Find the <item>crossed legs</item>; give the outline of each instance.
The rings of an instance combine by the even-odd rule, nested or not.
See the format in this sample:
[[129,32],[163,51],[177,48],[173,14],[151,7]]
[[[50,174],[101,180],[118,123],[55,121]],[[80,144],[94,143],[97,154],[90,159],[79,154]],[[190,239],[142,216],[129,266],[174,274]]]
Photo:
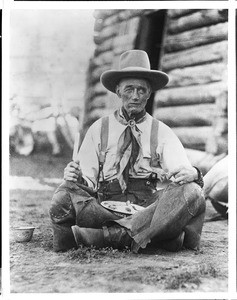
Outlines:
[[[199,247],[201,233],[203,225],[205,212],[205,200],[203,196],[201,188],[195,183],[191,183],[180,186],[175,184],[171,184],[161,193],[157,193],[157,198],[155,202],[143,210],[133,215],[126,218],[119,218],[102,207],[98,202],[96,198],[82,188],[68,182],[64,182],[54,194],[50,211],[50,215],[53,229],[54,239],[54,251],[64,251],[77,246],[80,244],[93,245],[100,247],[109,246],[121,247],[123,243],[131,246],[132,251],[136,252],[141,248],[145,248],[149,242],[154,246],[164,248],[171,251],[176,251],[180,249],[183,244],[186,248],[196,249]],[[72,234],[71,226],[74,229]],[[90,236],[89,240],[86,235]],[[116,239],[120,240],[115,243]]]

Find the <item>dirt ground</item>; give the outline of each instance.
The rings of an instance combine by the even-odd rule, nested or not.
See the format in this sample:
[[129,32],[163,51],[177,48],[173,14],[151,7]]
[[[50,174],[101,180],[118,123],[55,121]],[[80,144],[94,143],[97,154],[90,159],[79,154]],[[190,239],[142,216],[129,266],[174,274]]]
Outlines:
[[[151,251],[145,251],[139,254],[133,254],[129,250],[121,251],[110,249],[96,250],[92,248],[83,248],[76,250],[71,250],[65,253],[54,253],[52,249],[52,234],[48,214],[48,210],[51,198],[55,189],[60,182],[64,167],[71,157],[53,157],[36,154],[29,157],[11,157],[10,223],[11,228],[10,241],[10,259],[11,293],[41,293],[112,292],[136,293],[161,292],[227,292],[228,274],[228,225],[226,220],[206,221],[204,225],[201,246],[201,250],[198,252],[183,250],[177,253],[172,253],[161,250]],[[32,225],[36,227],[32,240],[27,243],[18,243],[14,241],[12,227],[23,225]],[[216,212],[208,202],[207,217],[216,216]]]

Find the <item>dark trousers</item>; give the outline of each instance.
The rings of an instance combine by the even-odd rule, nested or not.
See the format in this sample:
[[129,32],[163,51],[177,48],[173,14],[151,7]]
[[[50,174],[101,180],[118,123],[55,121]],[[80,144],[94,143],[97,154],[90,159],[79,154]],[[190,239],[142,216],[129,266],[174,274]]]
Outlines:
[[[205,200],[201,188],[195,183],[189,183],[184,185],[170,184],[163,190],[157,191],[151,182],[143,180],[139,181],[135,180],[128,185],[128,193],[122,196],[116,182],[109,184],[102,185],[99,192],[99,197],[90,189],[82,185],[66,181],[61,184],[56,191],[53,197],[50,210],[49,211],[53,229],[53,243],[55,251],[64,251],[77,246],[70,226],[77,225],[81,227],[101,229],[104,226],[114,226],[114,224],[125,227],[133,240],[132,249],[135,253],[141,248],[145,248],[147,244],[151,242],[158,247],[162,241],[169,241],[178,237],[183,231],[185,232],[184,245],[190,248],[197,248],[199,245],[202,228],[204,220],[205,208]],[[145,207],[145,209],[127,217],[120,217],[104,208],[100,204],[100,200],[114,200],[125,201],[129,199],[133,203],[141,205]]]

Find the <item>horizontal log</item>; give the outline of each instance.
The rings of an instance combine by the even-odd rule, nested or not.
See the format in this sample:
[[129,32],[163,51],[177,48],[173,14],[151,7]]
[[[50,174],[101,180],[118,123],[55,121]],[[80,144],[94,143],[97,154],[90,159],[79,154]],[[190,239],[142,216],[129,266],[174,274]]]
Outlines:
[[202,127],[180,127],[172,128],[172,129],[179,138],[184,146],[184,147],[192,149],[200,150],[205,151],[205,145],[208,138],[212,132],[212,127],[210,126],[204,126]]
[[97,96],[99,97],[94,97],[87,105],[87,112],[89,112],[95,109],[107,108],[106,107],[107,101],[106,96]]
[[96,19],[94,23],[94,30],[95,32],[99,32],[103,29],[104,25],[104,23],[102,19]]
[[181,68],[189,66],[197,65],[219,61],[223,60],[226,61],[227,57],[228,41],[222,41],[216,43],[198,47],[196,48],[177,52],[173,54],[165,54],[162,59],[161,65],[163,70],[165,71],[177,68]]
[[170,78],[170,81],[168,85],[170,87],[187,86],[194,85],[207,84],[213,82],[223,81],[226,80],[227,76],[227,68],[226,64],[222,63],[214,63],[210,64],[204,65],[199,66],[189,67],[181,69],[175,69],[169,72],[168,74]]
[[90,114],[84,119],[83,126],[83,132],[87,130],[95,121],[104,116],[108,115],[113,112],[113,109],[95,108],[97,109],[92,110]]
[[92,96],[93,97],[96,95],[103,95],[107,94],[107,91],[103,85],[99,82],[97,83],[94,85],[93,84],[92,91],[93,89]]
[[168,26],[167,29],[168,33],[173,34],[183,32],[187,30],[213,25],[222,22],[226,22],[228,19],[228,11],[226,10],[209,9],[205,9],[194,13],[190,15],[186,16],[184,16],[176,20],[170,20],[170,22],[168,22]]
[[159,108],[154,111],[154,117],[162,121],[166,124],[171,127],[175,127],[196,126],[208,126],[212,125],[213,119],[213,112],[216,104],[201,104],[199,105],[177,106]]
[[137,35],[136,32],[134,35],[134,33],[129,35],[118,37],[115,39],[114,40],[114,53],[115,55],[119,55],[123,52],[132,49],[134,49],[135,40]]
[[228,151],[228,138],[227,134],[216,135],[213,129],[207,140],[205,150],[206,152],[211,153],[214,155],[218,155],[222,153],[227,153]]
[[176,18],[187,15],[194,13],[195,12],[199,10],[197,9],[169,9],[168,12],[168,17],[172,18]]
[[133,17],[129,19],[125,19],[125,21],[122,21],[116,26],[117,30],[117,36],[122,36],[124,35],[137,33],[140,22],[141,17]]
[[143,15],[147,12],[147,10],[139,9],[124,9],[119,12],[119,20],[122,21],[126,21],[133,18],[138,17],[136,16],[141,17]]
[[127,39],[122,41],[122,38],[121,40],[121,44],[117,46],[114,47],[114,55],[120,56],[122,53],[128,50],[134,49],[134,47],[135,39],[133,38],[129,39]]
[[221,117],[216,117],[213,124],[213,132],[215,136],[220,136],[228,133],[228,120],[227,116],[223,117],[225,116],[219,116]]
[[189,30],[185,32],[173,35],[167,35],[164,42],[164,51],[167,52],[173,52],[191,48],[194,47],[203,45],[220,41],[229,39],[228,38],[228,24],[226,21],[225,23],[221,23],[207,27],[191,30]]
[[108,52],[104,52],[98,56],[94,58],[93,62],[94,66],[100,66],[108,64],[111,64],[113,60],[113,55],[114,57],[113,51],[106,51]]
[[134,44],[128,43],[130,44],[125,44],[121,46],[116,48],[116,51],[114,51],[114,54],[119,56],[124,52],[129,50],[134,49]]
[[114,50],[116,53],[116,48],[119,47],[120,47],[124,45],[133,45],[137,36],[137,33],[135,32],[130,32],[132,33],[121,36],[118,36],[113,39],[113,47],[115,48]]
[[217,114],[220,116],[225,116],[227,115],[228,103],[228,92],[226,91],[220,95],[216,100]]
[[190,105],[195,104],[214,103],[217,98],[221,97],[221,94],[226,94],[227,88],[227,84],[221,82],[213,83],[205,85],[201,85],[189,86],[174,88],[169,88],[158,91],[155,95],[154,100],[154,107],[161,107],[177,105]]
[[115,13],[117,14],[114,14],[106,18],[103,23],[104,26],[110,26],[118,22],[119,20],[119,13]]
[[[119,23],[124,22],[122,21],[128,22],[132,19],[139,17],[138,19],[140,19],[141,16],[149,11],[150,10],[131,10],[127,9],[125,10],[118,10],[118,12],[117,13],[110,16],[105,19],[103,25],[105,26],[109,26],[117,24],[115,23]],[[120,26],[122,24],[119,24],[119,25]]]
[[89,115],[90,116],[92,110],[101,109],[101,108],[105,108],[112,111],[113,110],[115,110],[121,106],[121,102],[118,98],[116,94],[108,92],[109,93],[99,94],[100,93],[95,94],[95,93],[89,98],[87,98],[87,102],[85,104],[85,108],[86,112],[85,115]]
[[94,69],[91,74],[90,78],[91,82],[99,81],[100,79],[100,77],[103,72],[108,70],[111,69],[111,65],[109,64],[107,65],[103,65]]
[[110,17],[115,14],[119,14],[117,13],[121,10],[109,9],[111,10],[107,9],[96,9],[95,11],[94,9],[93,16],[96,19],[101,19],[105,20],[106,18]]
[[113,39],[107,39],[109,40],[105,40],[102,44],[98,45],[97,46],[95,50],[95,56],[99,56],[98,55],[104,52],[111,51],[113,48]]
[[116,26],[106,26],[108,27],[104,27],[99,33],[95,34],[94,39],[95,44],[100,44],[106,40],[106,39],[110,39],[114,37],[117,33],[117,29]]

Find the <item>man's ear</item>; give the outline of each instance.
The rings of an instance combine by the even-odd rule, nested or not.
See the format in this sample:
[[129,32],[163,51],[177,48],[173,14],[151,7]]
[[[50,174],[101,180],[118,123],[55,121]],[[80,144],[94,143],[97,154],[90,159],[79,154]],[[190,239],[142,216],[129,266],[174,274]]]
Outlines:
[[150,98],[152,92],[150,88],[148,99]]
[[117,85],[116,88],[116,93],[119,98],[121,98],[120,90],[119,89],[119,85]]

